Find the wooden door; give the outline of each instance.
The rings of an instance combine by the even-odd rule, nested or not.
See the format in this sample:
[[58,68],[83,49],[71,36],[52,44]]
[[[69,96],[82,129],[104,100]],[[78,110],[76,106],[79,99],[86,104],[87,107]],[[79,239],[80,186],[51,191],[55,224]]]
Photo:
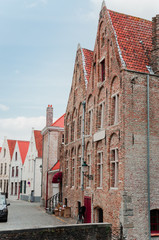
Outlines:
[[84,223],[91,223],[91,198],[90,197],[86,197],[85,195],[84,200],[84,205],[86,208],[85,216]]

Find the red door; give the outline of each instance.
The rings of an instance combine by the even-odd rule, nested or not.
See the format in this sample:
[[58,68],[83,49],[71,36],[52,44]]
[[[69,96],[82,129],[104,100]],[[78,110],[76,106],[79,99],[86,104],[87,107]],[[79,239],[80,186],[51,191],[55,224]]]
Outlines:
[[91,198],[89,197],[84,197],[84,206],[86,207],[85,218],[84,219],[84,223],[91,223]]

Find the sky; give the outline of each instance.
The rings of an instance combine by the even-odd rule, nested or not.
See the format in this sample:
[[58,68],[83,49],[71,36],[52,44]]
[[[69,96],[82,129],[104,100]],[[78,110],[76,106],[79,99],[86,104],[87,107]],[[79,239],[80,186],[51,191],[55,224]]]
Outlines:
[[[77,46],[80,42],[81,47],[93,50],[97,31],[98,18],[102,3],[102,0],[81,0],[79,1],[68,0],[0,0],[0,147],[5,136],[9,139],[29,140],[31,135],[31,128],[42,130],[45,126],[46,107],[53,104],[54,112],[54,121],[58,118],[65,112],[71,85]],[[106,0],[105,2],[108,9],[127,14],[151,20],[157,14],[159,14],[159,5],[158,0]]]

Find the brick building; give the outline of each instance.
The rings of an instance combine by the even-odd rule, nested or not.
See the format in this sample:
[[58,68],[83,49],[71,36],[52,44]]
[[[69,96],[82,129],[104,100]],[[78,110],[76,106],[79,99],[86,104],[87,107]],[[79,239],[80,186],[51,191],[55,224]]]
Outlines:
[[[51,198],[52,197],[60,191],[62,191],[62,187],[60,183],[52,183],[53,179],[53,176],[60,171],[60,164],[63,153],[64,137],[64,115],[63,115],[53,123],[53,109],[52,105],[48,105],[46,113],[46,124],[45,128],[41,131],[41,133],[43,137],[43,147],[42,168],[42,197],[43,203],[46,207],[47,209],[47,200]],[[60,177],[62,178],[61,174]]]
[[[123,226],[124,234],[128,240],[134,239],[141,240],[150,239],[149,225],[149,218],[151,221],[151,233],[152,237],[159,234],[159,177],[158,173],[159,165],[158,157],[159,153],[159,121],[158,117],[159,109],[159,14],[150,21],[108,10],[103,2],[100,14],[94,51],[87,50],[82,48],[78,45],[75,62],[72,84],[67,106],[65,118],[64,174],[63,181],[63,187],[64,201],[71,209],[71,213],[73,217],[77,217],[79,206],[86,205],[86,213],[85,222],[108,222],[113,224],[113,228]],[[87,167],[87,173],[83,173],[83,166],[86,161]]]

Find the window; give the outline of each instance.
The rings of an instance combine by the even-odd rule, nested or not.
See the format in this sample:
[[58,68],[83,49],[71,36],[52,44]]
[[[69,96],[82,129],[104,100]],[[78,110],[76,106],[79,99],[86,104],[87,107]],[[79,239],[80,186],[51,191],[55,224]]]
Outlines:
[[101,61],[101,81],[104,82],[105,80],[105,59]]
[[118,149],[116,148],[117,149],[112,149],[111,152],[111,158],[110,165],[111,181],[111,187],[116,188],[118,187]]
[[101,103],[98,107],[98,119],[97,117],[98,123],[98,129],[102,129],[103,127],[104,112],[104,103]]
[[[90,153],[87,157],[88,173],[90,176],[91,174],[91,157]],[[91,181],[91,179],[90,181],[87,177],[87,187],[90,187]]]
[[62,144],[64,144],[64,134],[62,134]]
[[23,183],[22,185],[23,181],[22,180],[20,183],[20,193],[22,193],[22,192]]
[[0,189],[2,192],[2,180],[0,180]]
[[26,181],[24,181],[24,194],[26,194]]
[[77,137],[78,139],[81,138],[82,126],[82,116],[79,116],[78,120],[78,124]]
[[13,181],[11,184],[11,195],[13,195]]
[[112,104],[113,118],[113,124],[117,124],[119,120],[119,94],[115,94],[114,96],[113,94],[112,100]]
[[7,170],[7,163],[5,163],[4,173],[6,176]]
[[70,185],[74,186],[75,180],[75,159],[72,159],[72,184]]
[[6,193],[7,180],[4,180],[4,190],[2,190]]
[[12,167],[12,177],[14,177],[14,167]]
[[15,182],[15,195],[17,195],[17,182]]
[[153,210],[150,211],[151,226],[151,234],[158,233],[159,233],[159,210],[157,209]]
[[1,169],[0,173],[2,176],[3,172],[3,163],[1,163]]
[[68,159],[66,159],[66,186],[68,186]]
[[82,178],[82,175],[81,170],[82,172],[81,163],[81,157],[78,157],[78,186],[81,187],[82,181],[81,182]]
[[6,155],[6,149],[4,147],[4,158]]
[[74,140],[75,130],[75,121],[73,121],[71,125],[71,142],[75,141]]
[[67,124],[66,127],[66,136],[65,143],[68,144],[69,140],[69,124]]
[[91,135],[92,131],[92,117],[93,113],[92,115],[93,111],[94,110],[89,110],[88,115],[88,135]]
[[18,177],[18,166],[16,166],[16,177]]
[[97,185],[98,187],[102,187],[102,183],[103,173],[103,152],[99,152],[97,156],[98,160],[97,158]]
[[17,162],[17,151],[15,154],[15,159]]

